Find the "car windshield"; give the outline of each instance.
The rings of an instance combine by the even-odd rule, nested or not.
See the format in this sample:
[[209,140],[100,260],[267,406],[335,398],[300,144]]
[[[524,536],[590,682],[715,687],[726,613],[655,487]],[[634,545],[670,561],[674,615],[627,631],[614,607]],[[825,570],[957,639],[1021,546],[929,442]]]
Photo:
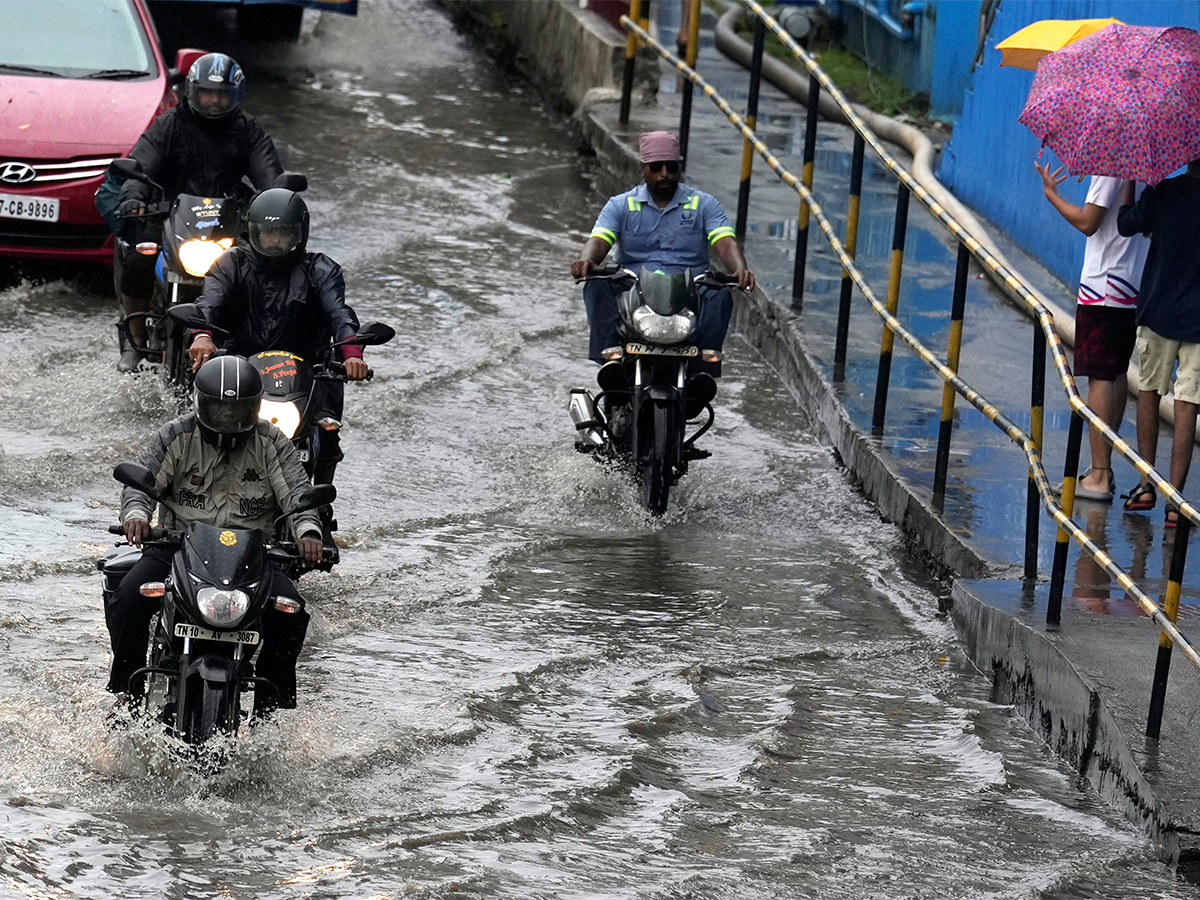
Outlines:
[[157,75],[153,54],[139,16],[131,0],[0,0],[0,79],[6,74],[20,74],[86,78],[132,78],[142,74]]

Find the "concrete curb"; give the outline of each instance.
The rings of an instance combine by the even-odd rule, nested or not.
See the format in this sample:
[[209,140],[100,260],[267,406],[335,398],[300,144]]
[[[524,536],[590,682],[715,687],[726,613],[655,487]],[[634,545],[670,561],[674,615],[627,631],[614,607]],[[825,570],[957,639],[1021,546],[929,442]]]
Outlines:
[[1098,690],[1075,668],[1047,634],[1038,632],[1009,614],[990,605],[961,580],[954,581],[952,616],[968,656],[984,675],[991,677],[998,702],[1011,703],[1046,741],[1054,753],[1074,767],[1109,804],[1146,829],[1159,857],[1173,866],[1180,859],[1180,835],[1157,796],[1142,773],[1126,739]]

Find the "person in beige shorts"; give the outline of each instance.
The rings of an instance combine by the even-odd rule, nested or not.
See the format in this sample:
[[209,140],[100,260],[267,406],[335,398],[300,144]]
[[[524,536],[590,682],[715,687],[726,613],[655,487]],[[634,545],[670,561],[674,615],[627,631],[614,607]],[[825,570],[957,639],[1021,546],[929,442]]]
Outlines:
[[[1200,253],[1195,252],[1200,243],[1200,158],[1190,163],[1185,173],[1146,188],[1134,204],[1131,187],[1126,189],[1118,216],[1118,230],[1121,235],[1150,234],[1150,245],[1143,274],[1137,313],[1138,333],[1136,341],[1140,359],[1140,385],[1137,422],[1138,448],[1143,458],[1153,466],[1157,447],[1159,402],[1170,388],[1172,370],[1178,362],[1174,402],[1175,418],[1169,481],[1181,491],[1185,486],[1194,446],[1197,410],[1200,405]],[[1127,497],[1126,510],[1152,509],[1157,499],[1152,485],[1144,480]],[[1168,508],[1164,525],[1170,529],[1178,523],[1177,509]]]

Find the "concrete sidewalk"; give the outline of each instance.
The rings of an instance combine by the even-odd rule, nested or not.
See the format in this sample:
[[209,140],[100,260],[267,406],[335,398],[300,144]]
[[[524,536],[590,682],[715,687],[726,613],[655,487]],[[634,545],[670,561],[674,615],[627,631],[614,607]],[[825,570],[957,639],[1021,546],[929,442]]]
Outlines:
[[[1196,855],[1200,799],[1187,759],[1200,742],[1200,674],[1185,660],[1175,659],[1160,742],[1151,746],[1143,739],[1159,632],[1091,560],[1072,547],[1061,629],[1051,632],[1043,626],[1055,531],[1042,515],[1038,583],[1030,588],[1020,580],[1025,522],[1026,468],[1024,455],[995,425],[959,400],[944,517],[930,508],[942,380],[897,340],[885,434],[881,441],[869,436],[882,323],[856,291],[845,385],[829,383],[841,270],[814,222],[811,230],[803,310],[790,304],[798,198],[756,158],[745,250],[762,288],[735,316],[737,332],[774,362],[807,404],[856,479],[886,517],[901,524],[941,564],[962,577],[954,586],[954,617],[972,659],[994,681],[999,699],[1013,703],[1058,753],[1084,773],[1100,793],[1146,827],[1164,859],[1189,867]],[[967,306],[960,374],[1019,425],[1028,430],[1033,324],[973,269]],[[943,229],[915,200],[911,203],[899,315],[927,346],[945,354],[956,248]],[[1079,501],[1074,518],[1152,595],[1162,598],[1174,533],[1162,528],[1163,505],[1148,515],[1125,514],[1115,505]],[[639,179],[633,148],[641,131],[679,128],[677,75],[664,69],[656,104],[635,106],[629,125],[619,125],[617,102],[592,102],[577,117],[610,176],[606,189],[625,190]],[[686,179],[719,198],[732,216],[736,209],[743,140],[710,100],[696,92]],[[881,296],[886,292],[896,183],[867,153],[857,261]],[[843,234],[853,132],[824,121],[819,127],[814,191]],[[800,174],[805,110],[765,83],[760,96],[758,133],[789,170]],[[1070,411],[1053,368],[1048,367],[1044,454],[1049,471],[1061,471]],[[749,74],[717,53],[708,40],[697,68],[737,110],[745,111]],[[1073,294],[1007,242],[1000,242],[1015,266],[1040,289],[1069,306]],[[1200,592],[1185,583],[1179,626],[1200,636]],[[1135,485],[1136,473],[1116,461],[1119,490]],[[1122,433],[1135,434],[1130,416]],[[1166,431],[1159,447],[1170,448]]]

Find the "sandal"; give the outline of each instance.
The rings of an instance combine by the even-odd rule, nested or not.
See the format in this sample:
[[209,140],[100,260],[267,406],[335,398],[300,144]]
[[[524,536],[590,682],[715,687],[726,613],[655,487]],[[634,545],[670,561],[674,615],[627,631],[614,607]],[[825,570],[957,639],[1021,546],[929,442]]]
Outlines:
[[1178,510],[1172,508],[1168,508],[1165,513],[1164,528],[1169,529],[1174,529],[1178,527],[1179,515]]
[[[1108,503],[1112,501],[1115,493],[1115,480],[1111,468],[1090,467],[1076,480],[1075,499],[1088,500]],[[1082,480],[1094,471],[1106,471],[1108,475],[1106,481],[1107,489],[1103,490],[1090,489],[1082,485]]]
[[[1122,494],[1121,498],[1125,501],[1122,508],[1126,511],[1146,511],[1154,508],[1157,501],[1156,490],[1152,484],[1144,482],[1139,484],[1127,494]],[[1148,501],[1143,498],[1149,497]]]

